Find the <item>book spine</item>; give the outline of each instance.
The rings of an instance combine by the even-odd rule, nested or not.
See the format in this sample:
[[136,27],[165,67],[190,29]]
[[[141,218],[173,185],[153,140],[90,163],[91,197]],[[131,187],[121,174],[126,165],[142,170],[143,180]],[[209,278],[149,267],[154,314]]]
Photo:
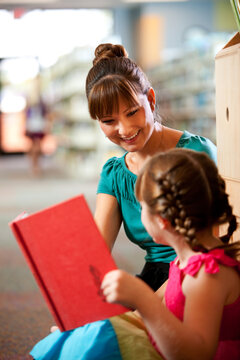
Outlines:
[[43,296],[48,304],[52,314],[57,324],[61,331],[65,331],[65,327],[58,312],[50,295],[47,289],[34,261],[30,253],[22,235],[21,234],[20,230],[18,228],[16,223],[13,222],[9,224],[12,230],[25,257],[39,287]]

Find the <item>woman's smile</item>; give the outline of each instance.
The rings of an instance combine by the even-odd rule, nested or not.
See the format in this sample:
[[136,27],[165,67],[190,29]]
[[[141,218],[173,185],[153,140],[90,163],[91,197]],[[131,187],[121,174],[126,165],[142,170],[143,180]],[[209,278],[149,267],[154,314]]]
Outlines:
[[131,136],[127,137],[122,136],[121,139],[122,140],[127,143],[133,143],[137,138],[140,132],[140,128],[138,131]]

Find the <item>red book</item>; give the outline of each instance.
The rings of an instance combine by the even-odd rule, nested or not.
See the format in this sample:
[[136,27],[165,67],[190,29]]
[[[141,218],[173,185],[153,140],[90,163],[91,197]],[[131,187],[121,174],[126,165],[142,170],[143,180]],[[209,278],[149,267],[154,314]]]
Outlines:
[[126,312],[128,309],[120,305],[106,303],[100,289],[101,282],[104,276],[108,271],[116,269],[116,265],[95,223],[92,215],[83,195],[80,195],[30,215],[22,214],[9,224],[16,238],[54,318],[61,331],[67,331],[91,322],[100,320]]

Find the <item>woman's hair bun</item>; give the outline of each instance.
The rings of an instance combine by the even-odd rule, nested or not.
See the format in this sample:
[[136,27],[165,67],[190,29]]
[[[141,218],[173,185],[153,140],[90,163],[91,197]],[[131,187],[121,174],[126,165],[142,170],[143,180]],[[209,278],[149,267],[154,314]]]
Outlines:
[[121,45],[114,45],[110,43],[106,43],[104,44],[100,44],[95,50],[95,58],[93,61],[93,65],[96,65],[99,61],[103,59],[107,59],[115,57],[128,57],[128,54],[124,47]]

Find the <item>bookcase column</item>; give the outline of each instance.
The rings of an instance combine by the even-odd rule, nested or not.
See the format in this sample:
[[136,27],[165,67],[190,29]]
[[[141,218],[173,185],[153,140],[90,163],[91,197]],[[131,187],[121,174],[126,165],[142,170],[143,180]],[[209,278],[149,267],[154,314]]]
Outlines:
[[[239,202],[240,186],[240,122],[239,118],[240,114],[240,36],[238,32],[216,56],[215,66],[216,86],[216,123],[218,162],[218,166],[220,173],[225,180],[227,192],[229,196],[230,203],[233,207],[233,211],[237,218],[238,224],[240,221],[240,206]],[[240,228],[233,234],[233,240],[240,238]],[[220,230],[221,235],[227,232],[224,225]]]
[[136,32],[137,49],[136,53],[137,57],[137,61],[144,70],[146,70],[158,65],[161,61],[161,55],[163,47],[164,31],[164,18],[158,15],[150,14],[141,15],[137,23]]

